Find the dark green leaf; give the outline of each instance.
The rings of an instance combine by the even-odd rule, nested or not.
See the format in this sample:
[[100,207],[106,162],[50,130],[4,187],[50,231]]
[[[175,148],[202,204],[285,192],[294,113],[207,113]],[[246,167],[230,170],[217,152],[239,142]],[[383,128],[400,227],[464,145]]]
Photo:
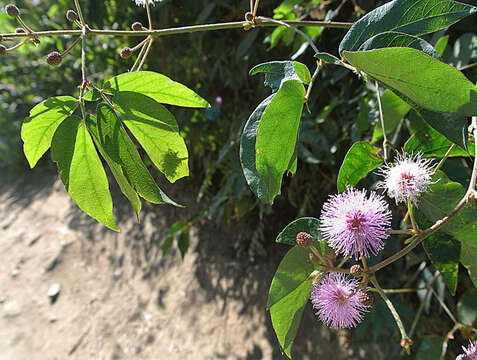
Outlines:
[[97,108],[98,134],[100,143],[110,159],[122,168],[123,172],[137,193],[146,200],[158,204],[166,203],[177,206],[181,206],[169,198],[157,185],[144,164],[134,144],[127,134],[117,116],[111,108],[105,104],[100,104]]
[[474,323],[477,317],[477,288],[471,288],[464,293],[459,300],[457,306],[458,316],[460,321],[465,325],[470,326],[474,326]]
[[170,235],[174,235],[179,231],[183,229],[187,226],[188,222],[185,220],[181,220],[176,222],[169,228],[168,232]]
[[138,217],[141,209],[141,202],[136,191],[126,176],[123,170],[121,165],[111,159],[108,155],[104,149],[100,140],[97,125],[97,119],[88,113],[86,123],[88,130],[92,136],[95,144],[102,157],[104,158],[111,170],[115,178],[118,183],[123,194],[128,198],[132,205]]
[[21,131],[21,136],[24,143],[24,153],[29,163],[32,169],[45,152],[50,148],[52,139],[57,128],[67,117],[71,115],[78,105],[77,99],[67,96],[63,96],[48,99],[35,106],[30,112],[30,116],[24,120]]
[[280,192],[282,177],[284,173],[288,168],[291,159],[294,153],[303,106],[305,91],[304,87],[301,82],[294,80],[289,80],[284,83],[266,108],[260,121],[257,133],[256,148],[256,168],[268,191],[269,196],[268,203],[272,204],[274,199]]
[[173,115],[163,106],[149,97],[133,92],[117,92],[114,96],[113,100],[116,109],[120,117],[145,150],[153,162],[163,174],[164,173],[169,181],[173,182],[189,174],[188,161],[188,152],[184,141],[179,132],[178,126]]
[[308,257],[308,250],[297,247],[293,247],[283,258],[271,283],[267,307],[270,311],[273,326],[282,350],[291,358],[291,351],[301,320],[304,308],[308,300],[312,285],[312,280],[306,280],[314,268]]
[[356,142],[347,153],[339,172],[337,183],[338,192],[343,192],[349,187],[353,187],[364,177],[370,172],[384,163],[383,158],[379,155],[380,149],[371,145],[367,142]]
[[260,73],[265,73],[265,85],[268,86],[275,92],[286,82],[290,80],[297,80],[306,84],[310,82],[311,78],[310,72],[304,64],[294,61],[274,61],[257,65],[249,71],[251,76]]
[[330,63],[331,64],[344,66],[344,63],[339,59],[333,55],[325,52],[315,53],[314,57],[323,61],[326,63]]
[[425,337],[422,341],[417,350],[416,356],[416,360],[434,360],[439,359],[441,355],[442,347],[443,340],[441,336],[435,335],[431,335]]
[[188,227],[184,229],[183,229],[179,235],[177,239],[179,251],[180,251],[182,259],[183,259],[188,250],[190,242],[189,239],[189,229]]
[[167,255],[171,249],[173,241],[173,236],[169,235],[164,242],[161,248],[163,253],[163,255]]
[[472,116],[477,114],[477,94],[476,87],[459,71],[453,67],[437,60],[421,51],[411,48],[383,48],[374,50],[352,52],[344,51],[343,56],[354,66],[390,88],[396,90],[407,97],[418,105],[429,110]]
[[122,74],[114,77],[104,83],[103,88],[106,93],[114,94],[118,92],[136,92],[148,96],[160,103],[188,107],[210,107],[209,103],[194,92],[182,84],[178,83],[163,75],[158,73],[147,71],[131,72]]
[[57,162],[61,177],[66,189],[72,198],[83,211],[108,227],[113,230],[119,231],[115,223],[112,212],[113,206],[107,178],[100,159],[96,151],[92,140],[83,121],[79,118],[75,116],[71,116],[63,121],[56,131],[52,141],[52,159]]
[[471,6],[454,1],[446,0],[394,0],[379,7],[367,14],[354,24],[344,37],[340,45],[340,55],[344,50],[352,51],[356,50],[368,39],[380,33],[390,31],[395,31],[417,36],[433,32],[447,27],[451,25],[465,17],[475,13],[477,9]]
[[467,269],[469,276],[473,283],[476,288],[477,286],[477,248],[472,247],[464,242],[462,244],[460,261],[465,268]]

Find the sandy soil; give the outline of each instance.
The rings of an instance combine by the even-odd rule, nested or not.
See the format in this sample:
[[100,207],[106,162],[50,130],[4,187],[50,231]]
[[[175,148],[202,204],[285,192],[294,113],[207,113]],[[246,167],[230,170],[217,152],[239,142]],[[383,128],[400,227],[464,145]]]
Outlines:
[[[184,186],[172,196],[191,207],[187,211],[164,206],[146,207],[141,223],[137,223],[130,207],[120,200],[117,218],[122,231],[119,235],[106,229],[81,213],[70,199],[54,172],[32,172],[21,178],[9,179],[0,174],[0,352],[0,360],[73,359],[244,359],[283,359],[265,308],[268,287],[278,263],[287,247],[272,245],[267,249],[269,256],[252,264],[246,259],[237,258],[229,241],[238,229],[217,228],[207,225],[192,229],[190,249],[183,262],[177,250],[164,258],[159,251],[167,226],[195,211],[193,197]],[[330,331],[317,322],[311,308],[307,308],[296,346],[296,359],[364,359],[364,350],[348,341],[347,334]],[[61,290],[55,303],[51,303],[48,292],[52,284],[60,284]],[[373,346],[373,351],[368,352],[367,359],[380,358],[379,348]]]

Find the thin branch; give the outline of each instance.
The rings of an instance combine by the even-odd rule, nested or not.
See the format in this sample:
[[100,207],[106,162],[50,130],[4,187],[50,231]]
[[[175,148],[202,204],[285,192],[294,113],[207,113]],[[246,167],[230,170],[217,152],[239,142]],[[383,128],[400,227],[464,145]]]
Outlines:
[[144,43],[133,65],[129,71],[129,72],[133,72],[140,62],[147,46],[146,47],[146,43]]
[[449,148],[445,155],[444,156],[433,171],[435,173],[442,167],[444,163],[450,155],[454,149],[455,149],[457,145],[456,144],[452,144]]
[[153,29],[152,24],[152,20],[150,6],[149,0],[145,0],[147,14],[149,25],[149,30],[151,30]]
[[150,39],[144,54],[142,59],[136,71],[140,71],[144,63],[146,58],[150,51],[153,41],[152,37],[151,39]]
[[408,196],[407,201],[408,211],[412,226],[415,233],[417,234],[419,233],[419,229],[414,216],[413,210],[413,206],[414,206],[410,198]]
[[78,43],[82,40],[82,36],[80,36],[73,42],[71,46],[61,53],[62,58],[63,57],[71,52]]
[[76,9],[82,26],[84,26],[86,24],[84,18],[81,7],[78,0],[74,0]]
[[[144,31],[111,30],[97,29],[89,29],[89,35],[98,36],[132,36],[141,37],[150,35],[156,37],[170,35],[229,29],[242,29],[252,24],[248,21],[240,21],[236,22],[232,22],[209,24],[188,26],[172,28]],[[276,21],[263,20],[253,26],[258,27],[274,27],[291,25],[297,27],[321,27],[332,28],[349,29],[354,23],[338,22],[308,21],[282,21],[277,24]],[[6,39],[33,35],[39,37],[48,37],[72,35],[80,35],[82,30],[50,30],[48,31],[42,31],[32,32],[31,34],[19,33],[0,34]]]
[[305,97],[305,103],[309,104],[308,103],[308,101],[311,94],[311,91],[313,87],[315,81],[322,67],[322,63],[321,60],[317,63],[317,67],[312,77],[308,86],[307,91]]

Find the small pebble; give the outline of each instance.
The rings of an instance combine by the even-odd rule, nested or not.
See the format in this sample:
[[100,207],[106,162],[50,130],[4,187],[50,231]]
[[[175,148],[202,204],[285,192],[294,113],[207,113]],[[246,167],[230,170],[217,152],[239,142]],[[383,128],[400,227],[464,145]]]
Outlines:
[[54,316],[51,316],[49,319],[49,323],[55,323],[57,320],[58,319]]
[[14,269],[13,271],[12,269],[11,275],[14,279],[15,278],[17,277],[19,273],[19,269]]
[[51,285],[48,291],[48,297],[49,297],[51,302],[54,303],[60,292],[61,288],[59,284],[57,283],[55,283]]

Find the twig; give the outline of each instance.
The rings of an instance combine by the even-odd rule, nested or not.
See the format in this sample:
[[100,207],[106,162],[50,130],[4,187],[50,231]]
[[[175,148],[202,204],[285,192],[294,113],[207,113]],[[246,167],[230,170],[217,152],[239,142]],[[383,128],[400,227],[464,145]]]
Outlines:
[[317,63],[317,67],[312,77],[308,86],[307,91],[305,97],[305,102],[308,106],[308,101],[311,94],[311,91],[313,87],[315,81],[322,67],[322,62],[321,60]]
[[78,0],[74,0],[76,9],[78,13],[78,14],[82,27],[84,27],[86,23],[85,22],[81,7]]
[[444,156],[433,171],[435,173],[442,167],[444,163],[450,155],[454,149],[455,149],[457,145],[456,144],[452,144],[449,148],[445,155]]
[[153,41],[152,37],[151,39],[150,39],[144,54],[142,59],[136,71],[140,71],[144,63],[146,58],[150,51]]
[[152,24],[152,19],[151,15],[150,6],[149,0],[145,0],[147,14],[149,25],[149,30],[151,30],[153,29]]

